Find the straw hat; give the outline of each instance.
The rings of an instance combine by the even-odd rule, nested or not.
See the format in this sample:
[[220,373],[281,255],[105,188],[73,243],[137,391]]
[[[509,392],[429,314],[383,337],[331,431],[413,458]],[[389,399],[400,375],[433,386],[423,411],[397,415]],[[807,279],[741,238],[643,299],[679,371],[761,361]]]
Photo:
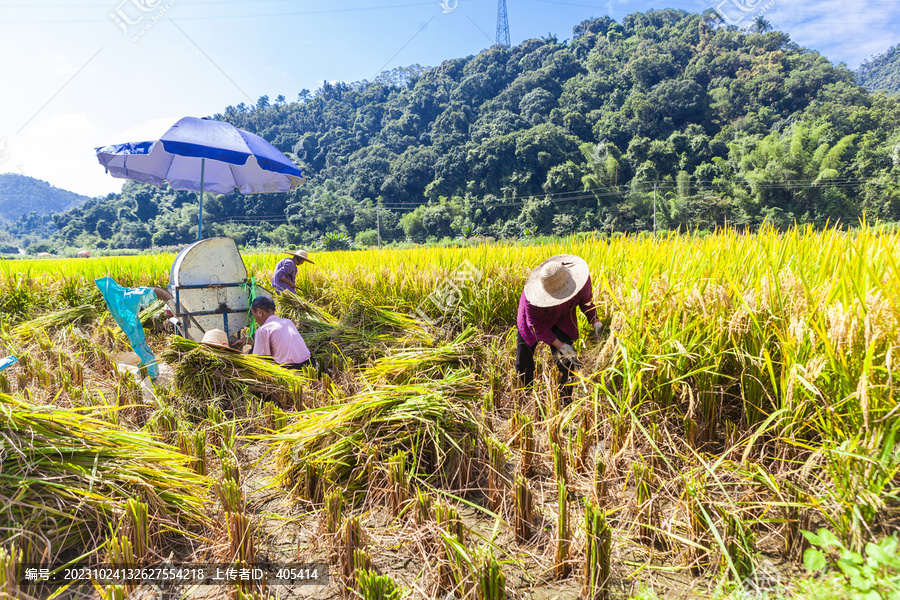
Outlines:
[[304,262],[308,262],[312,264],[316,264],[309,259],[307,251],[301,249],[293,252],[287,252],[285,253],[291,256],[300,259],[301,263]]
[[531,272],[526,282],[524,290],[526,298],[531,305],[538,307],[550,307],[560,305],[573,297],[583,288],[589,277],[589,271],[587,263],[580,257],[569,254],[563,254],[554,256],[546,260]]
[[212,329],[205,332],[200,343],[211,346],[228,350],[234,352],[238,351],[230,347],[228,340],[228,336],[225,331],[218,329]]

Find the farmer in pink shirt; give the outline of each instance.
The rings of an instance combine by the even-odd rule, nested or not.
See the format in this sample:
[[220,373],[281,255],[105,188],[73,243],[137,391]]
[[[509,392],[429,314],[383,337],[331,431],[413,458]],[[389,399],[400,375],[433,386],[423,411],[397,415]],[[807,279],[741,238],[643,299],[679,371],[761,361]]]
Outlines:
[[298,369],[308,366],[311,361],[311,354],[293,322],[288,319],[275,316],[276,305],[271,298],[261,296],[254,299],[251,305],[251,312],[259,327],[255,334],[252,353],[256,355],[269,356],[273,357],[276,362],[288,368]]
[[569,381],[577,360],[577,356],[572,344],[578,337],[577,317],[576,308],[580,308],[594,328],[595,334],[599,335],[602,328],[593,304],[591,280],[587,263],[575,255],[565,254],[551,257],[532,271],[527,280],[519,303],[517,317],[517,348],[516,367],[522,387],[530,387],[533,382],[535,369],[534,354],[538,342],[544,342],[550,347],[559,371],[560,398],[565,404],[571,400],[571,385]]

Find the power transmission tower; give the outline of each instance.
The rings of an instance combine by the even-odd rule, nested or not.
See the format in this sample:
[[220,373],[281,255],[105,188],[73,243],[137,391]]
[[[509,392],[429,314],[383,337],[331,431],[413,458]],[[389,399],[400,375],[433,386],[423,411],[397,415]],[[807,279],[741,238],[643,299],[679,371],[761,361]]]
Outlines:
[[496,31],[496,44],[502,47],[510,47],[510,37],[507,12],[506,4],[506,0],[498,0],[497,28]]

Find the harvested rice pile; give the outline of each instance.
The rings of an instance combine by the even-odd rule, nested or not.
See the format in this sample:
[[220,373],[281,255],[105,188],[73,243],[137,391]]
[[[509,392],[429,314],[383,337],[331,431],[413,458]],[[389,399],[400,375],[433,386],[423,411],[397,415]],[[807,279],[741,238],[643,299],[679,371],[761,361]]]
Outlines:
[[3,500],[0,516],[0,529],[10,538],[25,538],[28,542],[19,547],[31,547],[34,554],[29,559],[50,564],[71,550],[92,552],[102,544],[108,523],[117,523],[129,500],[138,500],[149,505],[152,525],[150,534],[159,549],[181,536],[192,536],[207,523],[204,500],[208,492],[209,480],[184,466],[184,457],[177,449],[140,432],[132,431],[86,415],[81,411],[34,405],[0,393],[0,496]]

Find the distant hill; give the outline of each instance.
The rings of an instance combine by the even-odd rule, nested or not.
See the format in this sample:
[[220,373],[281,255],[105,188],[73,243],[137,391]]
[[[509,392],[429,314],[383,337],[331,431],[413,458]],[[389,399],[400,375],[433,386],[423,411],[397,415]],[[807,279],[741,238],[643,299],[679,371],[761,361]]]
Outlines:
[[[758,22],[752,31],[726,25],[711,8],[702,14],[668,9],[628,15],[619,23],[606,16],[576,24],[569,42],[550,36],[509,47],[492,46],[476,55],[446,60],[434,68],[401,68],[371,81],[324,83],[318,91],[300,90],[293,101],[282,95],[227,107],[213,117],[258,134],[289,155],[308,176],[307,183],[290,192],[260,195],[208,194],[203,204],[204,235],[228,235],[244,246],[333,245],[355,243],[440,241],[479,236],[505,239],[595,231],[607,234],[652,230],[709,230],[726,225],[737,227],[854,224],[864,215],[868,221],[900,222],[900,189],[894,172],[900,132],[900,98],[870,93],[856,83],[855,73]],[[141,249],[185,244],[197,239],[198,195],[127,182],[122,190],[53,216],[52,248]],[[12,233],[20,237],[43,235],[28,222]]]
[[900,93],[900,43],[884,53],[865,61],[857,71],[857,82],[871,91],[883,90],[894,93]]
[[22,216],[31,212],[42,214],[47,214],[66,211],[84,204],[90,197],[81,195],[55,187],[44,181],[15,173],[1,173],[0,178],[0,223],[8,224],[17,220]]

